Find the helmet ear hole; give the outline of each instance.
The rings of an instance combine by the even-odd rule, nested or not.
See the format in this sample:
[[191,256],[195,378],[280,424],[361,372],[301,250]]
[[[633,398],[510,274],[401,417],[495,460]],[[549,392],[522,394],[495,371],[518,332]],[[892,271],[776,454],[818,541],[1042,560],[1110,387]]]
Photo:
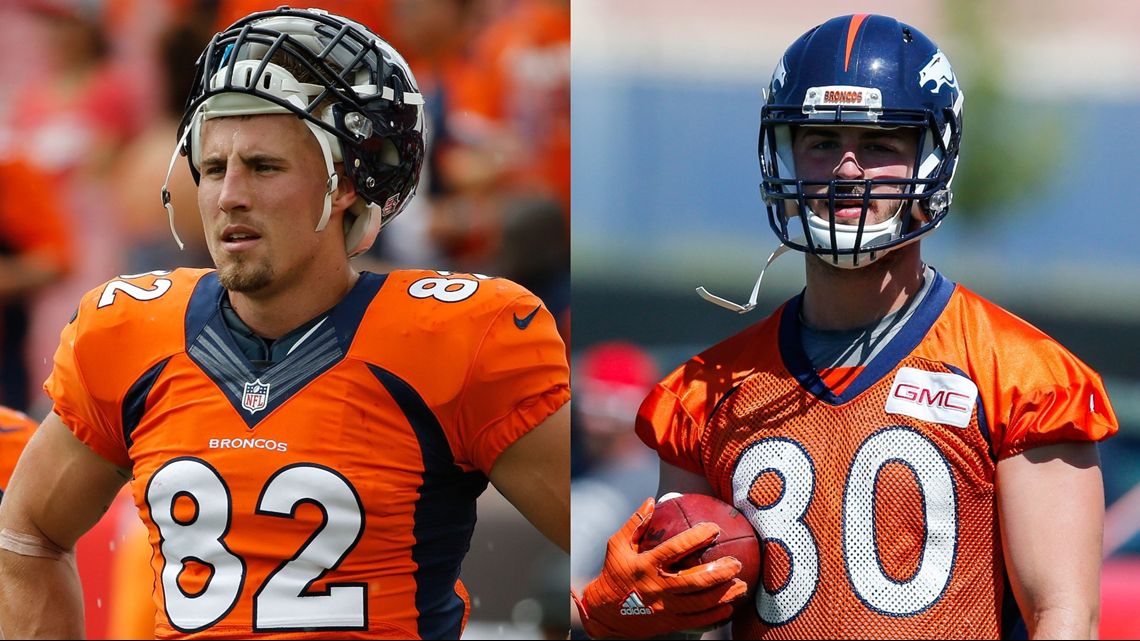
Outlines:
[[393,141],[389,139],[383,139],[379,153],[380,162],[390,166],[398,166],[400,163],[400,155],[398,149]]

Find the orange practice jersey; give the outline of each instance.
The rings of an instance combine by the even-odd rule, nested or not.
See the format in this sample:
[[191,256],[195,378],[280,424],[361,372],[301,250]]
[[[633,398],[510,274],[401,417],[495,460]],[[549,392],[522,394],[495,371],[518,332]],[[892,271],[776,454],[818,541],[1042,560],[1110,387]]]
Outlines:
[[133,466],[133,493],[153,546],[158,637],[237,637],[259,632],[294,638],[345,637],[458,638],[469,609],[458,576],[475,522],[475,502],[499,453],[569,400],[568,367],[554,320],[535,296],[509,281],[472,275],[414,271],[362,275],[347,297],[276,365],[257,371],[238,349],[219,311],[224,291],[212,270],[182,270],[117,279],[89,293],[63,332],[53,372],[45,386],[64,422],[92,449],[119,466]]
[[1,500],[20,456],[38,424],[29,417],[21,412],[5,407],[0,406],[0,500]]
[[1035,447],[1071,441],[1099,441],[1116,432],[1118,425],[1098,375],[1037,329],[936,274],[931,290],[902,331],[838,395],[826,386],[803,352],[798,319],[801,298],[792,299],[772,316],[695,357],[657,385],[641,407],[636,431],[663,461],[708,478],[720,499],[736,505],[763,538],[763,583],[750,607],[738,607],[733,623],[734,638],[994,638],[1008,634],[1017,623],[1017,606],[1007,591],[993,485],[997,461]]

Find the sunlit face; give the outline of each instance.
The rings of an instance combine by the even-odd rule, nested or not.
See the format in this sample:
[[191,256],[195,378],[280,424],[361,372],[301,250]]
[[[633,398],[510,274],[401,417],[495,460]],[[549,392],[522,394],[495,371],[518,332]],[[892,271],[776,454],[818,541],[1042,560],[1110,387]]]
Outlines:
[[[269,293],[299,279],[306,270],[338,253],[344,257],[343,241],[335,248],[334,234],[314,232],[320,219],[326,191],[327,172],[320,147],[311,131],[296,116],[283,114],[211,119],[203,122],[201,172],[198,200],[210,253],[217,267],[219,280],[229,291],[247,293]],[[325,230],[340,228],[332,221]],[[345,206],[334,206],[334,214]]]
[[[908,179],[912,177],[918,144],[918,130],[913,128],[886,129],[846,126],[798,127],[794,132],[792,145],[796,177],[805,180],[827,181],[831,180]],[[862,212],[863,186],[837,187],[835,221],[840,224],[857,225]],[[899,211],[900,200],[871,199],[866,224],[874,224],[888,220]],[[824,199],[808,198],[807,203],[814,213],[824,219],[832,218],[827,198],[827,185],[805,186],[807,194],[822,194]],[[874,187],[873,193],[901,193],[905,188],[901,185],[883,185]],[[847,200],[838,199],[839,196],[851,196]]]

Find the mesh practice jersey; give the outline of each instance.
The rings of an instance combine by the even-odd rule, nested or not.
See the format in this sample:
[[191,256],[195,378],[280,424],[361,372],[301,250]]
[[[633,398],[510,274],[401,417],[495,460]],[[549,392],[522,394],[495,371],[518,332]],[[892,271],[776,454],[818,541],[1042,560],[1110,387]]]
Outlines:
[[158,637],[231,637],[262,633],[299,638],[393,637],[458,638],[467,614],[466,595],[457,579],[475,522],[475,502],[499,453],[569,400],[568,367],[554,320],[536,297],[508,280],[426,271],[362,274],[351,292],[284,358],[265,370],[255,370],[234,342],[219,309],[224,290],[212,270],[180,270],[117,279],[89,293],[62,334],[52,375],[45,386],[65,424],[89,447],[118,466],[133,466],[133,493],[153,545]]
[[655,387],[640,409],[636,431],[663,461],[708,478],[718,497],[743,511],[763,541],[763,583],[750,606],[738,607],[732,624],[735,638],[996,638],[1011,631],[1018,609],[1007,589],[995,501],[994,480],[997,461],[1035,447],[1064,442],[1102,440],[1119,428],[1098,375],[1037,329],[938,275],[929,294],[903,329],[838,396],[826,386],[803,354],[798,317],[803,297],[793,298],[772,316],[690,360]]

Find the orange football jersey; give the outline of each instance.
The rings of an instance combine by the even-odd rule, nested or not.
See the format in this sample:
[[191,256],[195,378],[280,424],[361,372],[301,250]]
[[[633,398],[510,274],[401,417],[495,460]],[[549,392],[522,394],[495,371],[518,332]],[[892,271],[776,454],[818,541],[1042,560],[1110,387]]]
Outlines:
[[695,357],[656,386],[640,409],[636,431],[668,463],[707,477],[720,498],[737,506],[750,520],[764,542],[763,583],[751,605],[738,608],[732,624],[734,638],[994,638],[1007,635],[1020,617],[1006,582],[995,501],[994,478],[997,461],[1030,448],[1069,441],[1097,441],[1112,435],[1119,427],[1098,375],[1038,330],[937,274],[932,288],[901,332],[837,394],[826,386],[803,352],[798,316],[802,298],[793,298],[772,316]]
[[507,280],[423,270],[361,275],[353,290],[278,363],[257,371],[237,347],[220,314],[223,289],[212,270],[178,270],[117,279],[89,293],[62,334],[52,374],[45,386],[64,422],[95,451],[120,466],[134,466],[133,493],[153,545],[158,637],[237,637],[259,632],[294,638],[344,637],[458,638],[469,610],[458,574],[475,522],[475,502],[499,453],[569,400],[568,367],[553,318],[533,295]]
[[0,500],[2,500],[3,492],[7,489],[9,481],[21,454],[38,425],[35,421],[21,412],[5,407],[0,406]]

